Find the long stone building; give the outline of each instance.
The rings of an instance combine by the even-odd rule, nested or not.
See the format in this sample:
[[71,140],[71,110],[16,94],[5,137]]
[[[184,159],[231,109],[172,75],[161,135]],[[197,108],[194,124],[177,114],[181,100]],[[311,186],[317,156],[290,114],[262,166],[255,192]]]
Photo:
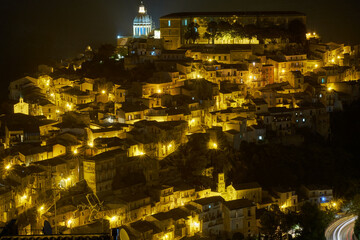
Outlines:
[[[300,12],[288,11],[273,11],[271,12],[186,12],[174,13],[163,16],[160,19],[160,26],[161,36],[164,40],[164,47],[169,50],[176,49],[180,47],[186,43],[184,36],[189,24],[193,22],[200,26],[194,30],[198,32],[200,37],[197,41],[198,44],[208,44],[209,40],[203,37],[210,21],[218,22],[223,21],[231,23],[238,23],[243,26],[250,25],[255,25],[260,28],[275,26],[287,29],[290,23],[294,20],[298,20],[306,25],[306,15]],[[241,40],[235,43],[240,44],[250,44],[259,43],[256,41],[252,41],[249,39],[245,41]],[[221,44],[226,42],[217,42]]]

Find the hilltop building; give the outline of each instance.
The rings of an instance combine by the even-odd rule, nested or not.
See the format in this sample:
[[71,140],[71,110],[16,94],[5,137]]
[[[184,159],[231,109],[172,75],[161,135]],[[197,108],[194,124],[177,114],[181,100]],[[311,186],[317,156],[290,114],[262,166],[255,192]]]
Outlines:
[[160,19],[160,27],[161,35],[164,40],[164,48],[170,50],[176,49],[186,44],[185,34],[187,31],[191,23],[193,23],[197,26],[195,32],[199,33],[199,39],[195,42],[198,44],[210,44],[210,38],[213,38],[213,43],[218,44],[258,44],[259,42],[256,37],[242,37],[237,39],[233,37],[226,37],[226,33],[222,38],[214,37],[214,36],[206,38],[205,34],[210,28],[212,33],[209,34],[214,34],[219,29],[220,25],[217,27],[211,27],[208,23],[213,22],[217,23],[226,22],[232,26],[236,24],[243,26],[253,26],[260,28],[276,27],[282,29],[287,29],[289,25],[292,21],[297,20],[306,25],[306,15],[302,13],[290,11],[275,11],[271,12],[186,12],[174,13],[163,16]]
[[134,18],[133,25],[133,36],[134,38],[147,37],[154,27],[153,26],[153,22],[151,16],[150,17],[147,13],[147,11],[143,3],[143,1],[141,1],[141,3],[139,7],[138,15]]

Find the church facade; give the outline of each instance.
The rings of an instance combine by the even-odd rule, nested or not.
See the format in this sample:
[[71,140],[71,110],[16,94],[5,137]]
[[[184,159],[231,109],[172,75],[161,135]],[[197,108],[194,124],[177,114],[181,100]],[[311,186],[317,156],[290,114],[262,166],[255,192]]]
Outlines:
[[139,7],[139,10],[137,15],[134,19],[133,24],[133,37],[136,38],[147,37],[153,29],[153,22],[151,16],[150,17],[147,13],[147,11],[142,1]]

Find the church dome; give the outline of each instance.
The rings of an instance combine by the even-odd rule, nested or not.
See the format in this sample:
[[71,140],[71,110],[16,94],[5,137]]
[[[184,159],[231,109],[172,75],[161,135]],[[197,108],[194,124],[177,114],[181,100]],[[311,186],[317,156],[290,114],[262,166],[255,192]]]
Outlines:
[[136,24],[134,23],[141,24],[152,24],[152,19],[148,14],[144,13],[145,14],[139,13],[134,19],[133,23]]
[[145,7],[142,1],[141,2],[137,16],[134,18],[133,23],[133,36],[136,37],[144,37],[149,35],[153,28],[153,22],[151,16],[148,15]]

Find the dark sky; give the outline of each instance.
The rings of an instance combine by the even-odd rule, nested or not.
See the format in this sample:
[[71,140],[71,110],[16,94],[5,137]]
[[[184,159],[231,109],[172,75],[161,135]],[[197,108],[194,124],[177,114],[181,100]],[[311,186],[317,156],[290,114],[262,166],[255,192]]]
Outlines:
[[[0,0],[0,28],[1,32],[0,59],[0,76],[1,86],[7,86],[10,81],[26,72],[33,71],[38,64],[54,59],[71,57],[84,50],[87,45],[97,46],[102,43],[115,43],[117,34],[126,35],[131,34],[132,21],[137,12],[139,1],[135,0]],[[320,33],[324,40],[349,43],[360,43],[360,4],[358,0],[276,0],[150,0],[144,0],[149,13],[157,23],[160,16],[173,12],[188,11],[249,11],[284,10],[294,10],[306,13],[308,17],[308,30],[315,30]]]

